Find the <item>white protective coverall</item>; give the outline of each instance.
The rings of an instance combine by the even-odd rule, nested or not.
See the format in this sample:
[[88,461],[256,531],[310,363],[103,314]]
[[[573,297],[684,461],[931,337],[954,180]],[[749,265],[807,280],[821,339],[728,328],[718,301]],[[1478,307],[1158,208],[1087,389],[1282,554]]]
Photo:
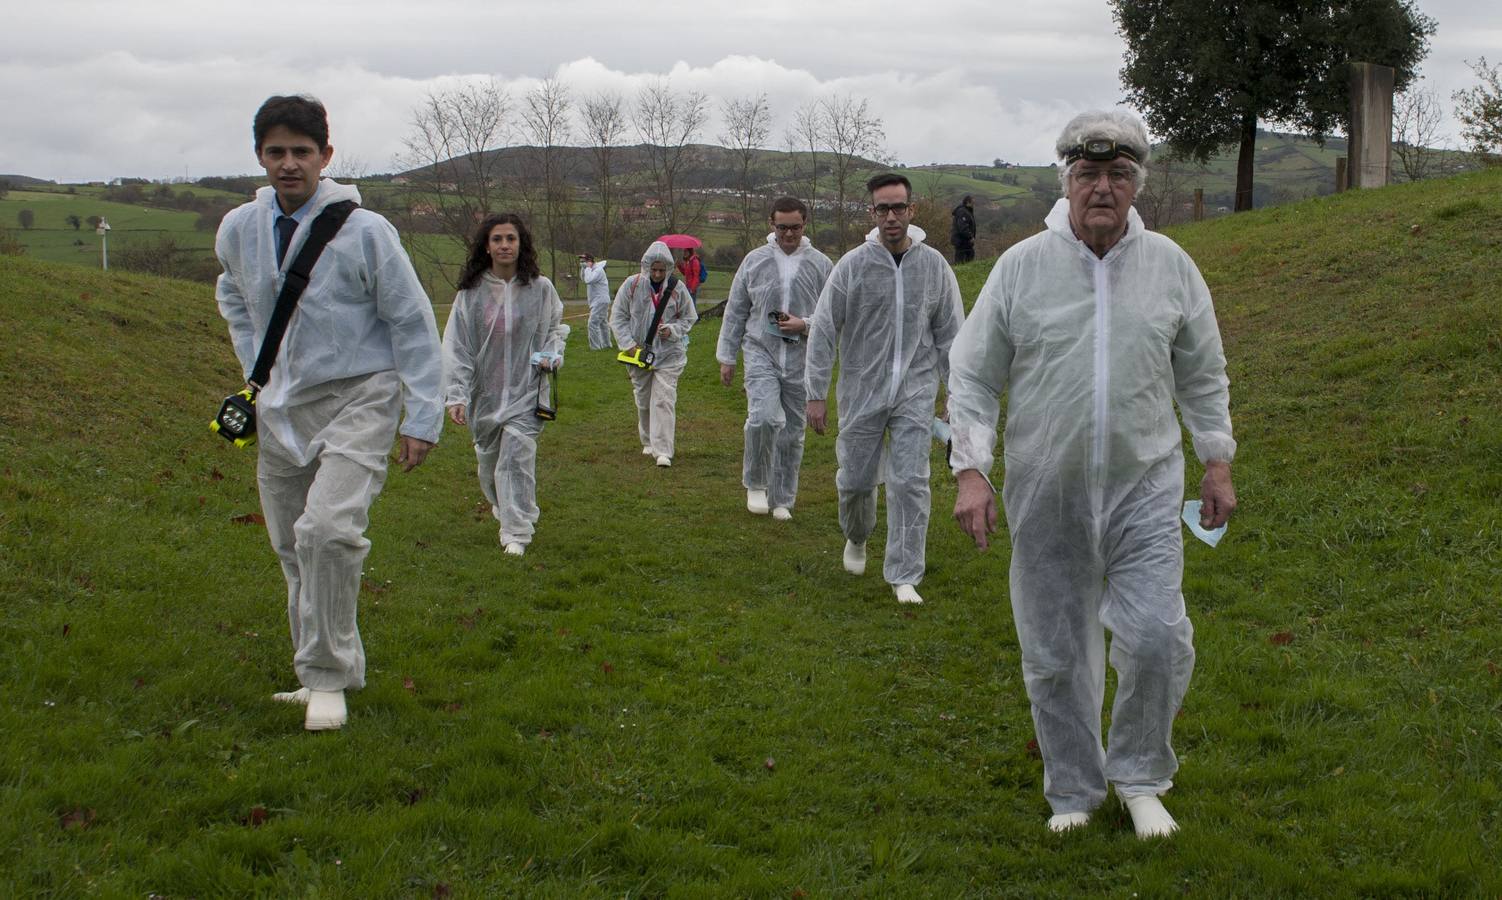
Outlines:
[[[920,584],[925,570],[926,535],[930,510],[930,441],[938,388],[948,371],[948,351],[964,317],[961,295],[953,272],[940,252],[923,243],[925,232],[910,224],[908,234],[912,241],[899,266],[873,229],[862,244],[846,253],[834,267],[816,305],[805,363],[808,399],[824,400],[828,391],[838,345],[840,376],[836,392],[838,432],[836,447],[840,525],[848,541],[863,545],[876,525],[876,487],[884,478],[887,485],[888,529],[883,574],[888,584]],[[883,474],[883,435],[889,440]]]
[[767,236],[767,244],[753,250],[744,259],[734,277],[725,308],[716,354],[720,364],[734,367],[738,351],[744,355],[744,385],[748,402],[742,481],[747,490],[766,490],[770,507],[794,508],[804,444],[806,411],[805,362],[807,343],[803,335],[791,341],[771,332],[769,313],[780,311],[809,320],[833,265],[805,236],[794,254],[785,253],[778,245],[775,232]]
[[[683,282],[678,280],[659,323],[668,327],[671,336],[655,335],[650,346],[657,358],[653,370],[628,367],[638,414],[639,437],[644,449],[650,450],[652,455],[672,458],[674,451],[677,382],[686,365],[687,335],[699,317],[694,302]],[[655,312],[654,291],[650,279],[650,268],[653,261],[666,262],[668,279],[676,277],[671,252],[662,242],[653,242],[641,258],[641,273],[626,277],[617,292],[611,312],[611,328],[621,349],[644,345]]]
[[562,323],[563,305],[551,281],[541,274],[524,285],[515,277],[505,282],[487,271],[475,286],[457,293],[443,336],[446,406],[463,405],[474,442],[481,490],[500,526],[500,543],[529,545],[540,513],[536,501],[536,445],[544,423],[534,414],[545,373],[530,361],[533,352],[563,353],[570,328]]
[[[267,385],[257,398],[258,486],[269,536],[285,574],[295,670],[302,685],[321,692],[361,688],[365,679],[365,656],[355,623],[361,566],[370,546],[364,535],[370,506],[384,484],[387,460],[405,401],[401,434],[436,443],[441,430],[441,353],[432,308],[393,227],[380,215],[358,208],[323,251],[287,329]],[[216,240],[216,253],[224,271],[217,281],[216,298],[246,378],[253,367],[288,266],[298,255],[319,212],[331,202],[360,199],[355,187],[323,180],[304,208],[280,270],[277,264],[274,220],[281,214],[270,186],[223,218]]]
[[[1010,248],[995,265],[952,350],[948,406],[953,435],[952,469],[990,472],[1001,392],[1008,393],[1003,501],[1012,547],[1010,590],[1025,679],[1044,767],[1044,793],[1055,814],[1090,812],[1104,800],[1109,780],[1122,798],[1165,793],[1177,768],[1170,732],[1193,669],[1192,629],[1181,592],[1182,548],[1179,515],[1185,486],[1177,403],[1201,461],[1230,460],[1234,454],[1222,344],[1209,292],[1192,259],[1167,237],[1146,231],[1133,208],[1124,237],[1100,259],[1073,234],[1066,199],[1060,199],[1046,219],[1047,230]],[[1119,675],[1107,747],[1103,754],[1100,727],[1105,684],[1103,627],[1111,631],[1110,662]]]
[[588,342],[591,350],[608,349],[612,347],[609,321],[611,298],[607,273],[607,260],[600,260],[591,264],[582,262],[580,266],[580,278],[586,286],[589,310],[588,327]]

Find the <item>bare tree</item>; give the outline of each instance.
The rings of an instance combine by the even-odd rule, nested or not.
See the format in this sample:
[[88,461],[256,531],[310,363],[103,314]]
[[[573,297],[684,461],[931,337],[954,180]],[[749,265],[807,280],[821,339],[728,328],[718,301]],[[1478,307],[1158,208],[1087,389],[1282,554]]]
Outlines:
[[[817,101],[811,101],[795,110],[789,130],[788,145],[806,148],[808,153],[808,188],[806,202],[811,208],[818,210],[818,155],[823,146],[824,135],[822,110]],[[815,222],[811,221],[806,232],[812,241],[815,234]]]
[[600,212],[601,244],[597,254],[608,254],[612,236],[612,210],[614,198],[612,181],[615,152],[625,134],[626,122],[621,94],[613,92],[602,92],[585,100],[580,109],[584,134],[589,143],[595,164],[595,173]]
[[1415,88],[1396,93],[1394,97],[1392,149],[1407,180],[1412,181],[1422,180],[1430,174],[1440,154],[1433,146],[1437,141],[1444,113],[1437,95],[1432,91]]
[[1186,219],[1184,211],[1192,195],[1192,183],[1196,177],[1204,177],[1205,167],[1171,153],[1154,160],[1148,168],[1146,181],[1134,203],[1147,228],[1158,230]]
[[679,231],[681,209],[685,196],[682,180],[684,167],[692,157],[691,141],[698,135],[708,102],[707,97],[701,92],[675,93],[665,79],[659,78],[643,86],[638,93],[633,111],[633,123],[644,144],[649,167],[658,196],[664,229],[669,232]]
[[847,204],[852,192],[852,179],[856,176],[860,159],[882,156],[883,121],[870,113],[867,99],[857,100],[848,94],[821,99],[819,106],[822,116],[823,142],[829,153],[834,181],[836,224],[840,245],[848,244],[848,227],[851,211]]
[[402,233],[409,252],[454,284],[458,270],[448,260],[454,255],[419,237],[422,232],[441,234],[461,248],[460,258],[478,222],[498,206],[500,156],[496,151],[505,144],[511,110],[510,97],[492,80],[432,91],[414,111],[410,133],[403,139],[405,153],[396,160],[399,167],[407,170],[404,208],[398,215],[403,224]]
[[564,147],[571,135],[571,112],[574,103],[567,85],[555,78],[549,78],[524,96],[521,113],[523,132],[532,147],[533,170],[539,178],[542,195],[543,231],[548,236],[549,278],[558,284],[557,255],[567,207],[567,179],[570,158]]
[[744,254],[754,247],[752,207],[752,198],[754,191],[753,172],[758,155],[766,143],[770,133],[770,110],[766,93],[725,101],[720,105],[726,129],[719,138],[722,145],[732,149],[738,164],[737,187],[740,195],[742,215],[742,238],[740,250]]

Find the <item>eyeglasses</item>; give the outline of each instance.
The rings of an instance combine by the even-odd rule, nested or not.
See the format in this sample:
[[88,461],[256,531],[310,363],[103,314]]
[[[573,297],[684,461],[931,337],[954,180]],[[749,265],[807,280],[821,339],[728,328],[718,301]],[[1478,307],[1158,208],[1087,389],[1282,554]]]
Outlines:
[[1070,173],[1071,180],[1080,187],[1096,184],[1103,175],[1107,178],[1111,187],[1116,188],[1124,187],[1134,180],[1134,173],[1132,169],[1118,168],[1113,168],[1104,170],[1076,169]]
[[776,231],[782,233],[795,232],[803,230],[805,226],[801,224],[776,224],[773,226]]
[[874,215],[880,219],[885,219],[889,214],[894,213],[900,216],[908,212],[912,207],[911,203],[874,204],[871,208]]

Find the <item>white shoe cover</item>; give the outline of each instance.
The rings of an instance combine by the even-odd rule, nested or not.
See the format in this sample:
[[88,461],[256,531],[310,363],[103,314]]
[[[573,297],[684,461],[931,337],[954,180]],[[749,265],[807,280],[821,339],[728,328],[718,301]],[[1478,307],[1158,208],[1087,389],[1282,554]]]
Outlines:
[[792,513],[788,508],[782,507],[777,507],[772,509],[771,514],[773,519],[780,521],[788,521],[792,519]]
[[924,602],[922,597],[918,594],[914,586],[909,584],[894,585],[895,596],[899,603],[910,604],[921,604]]
[[656,456],[655,464],[659,467],[670,467],[672,464],[670,457],[663,455]]
[[524,555],[525,549],[525,545],[517,542],[512,542],[504,545],[504,553],[508,555],[519,556]]
[[1143,839],[1168,836],[1178,830],[1177,823],[1164,807],[1158,797],[1149,795],[1122,798],[1131,816],[1137,836]]
[[757,490],[753,489],[747,491],[747,501],[746,503],[748,511],[754,514],[762,515],[767,514],[769,510],[769,506],[767,494],[766,490]]
[[343,691],[324,691],[312,690],[310,694],[305,720],[305,729],[310,731],[333,730],[341,728],[347,720],[347,710]]
[[642,455],[649,456],[653,456],[654,452],[651,447],[642,447]]
[[847,540],[844,551],[843,558],[844,569],[854,575],[863,575],[866,567],[866,551],[864,545],[857,545]]
[[309,702],[310,688],[302,687],[296,690],[285,692],[277,692],[272,695],[272,699],[277,702],[289,703],[303,705],[307,705]]
[[1083,812],[1055,814],[1049,819],[1047,825],[1050,831],[1057,833],[1061,833],[1086,826],[1090,819],[1090,814]]

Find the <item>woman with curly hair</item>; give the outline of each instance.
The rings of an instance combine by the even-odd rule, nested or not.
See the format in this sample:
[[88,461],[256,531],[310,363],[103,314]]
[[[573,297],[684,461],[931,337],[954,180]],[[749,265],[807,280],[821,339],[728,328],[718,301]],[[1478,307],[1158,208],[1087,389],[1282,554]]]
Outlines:
[[560,368],[569,327],[562,323],[563,305],[551,281],[540,274],[532,234],[519,216],[507,213],[490,216],[480,224],[471,243],[443,338],[447,412],[453,423],[470,427],[476,451],[481,489],[500,525],[499,538],[506,554],[521,556],[531,540],[540,512],[536,502],[535,455],[543,421],[537,417],[537,402],[546,371]]

